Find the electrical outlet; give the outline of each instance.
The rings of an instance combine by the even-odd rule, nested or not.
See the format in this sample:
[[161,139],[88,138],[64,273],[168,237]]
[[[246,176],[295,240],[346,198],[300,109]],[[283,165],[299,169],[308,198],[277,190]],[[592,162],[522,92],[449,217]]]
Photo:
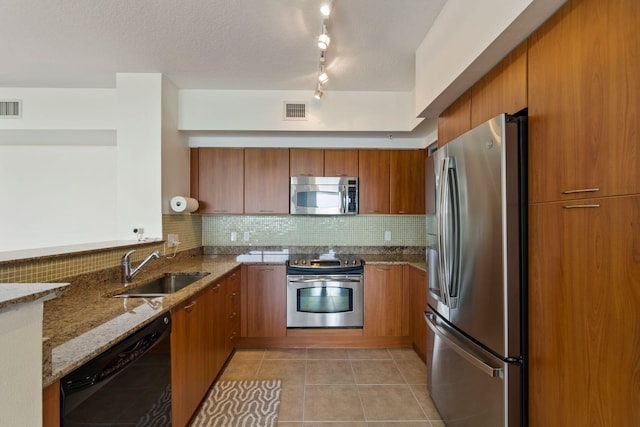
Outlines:
[[236,240],[237,242],[237,232],[233,231],[232,233],[231,231],[231,235],[230,237],[231,241],[235,242]]
[[247,231],[246,230],[243,234],[243,240],[245,241],[249,241],[250,237],[250,233]]
[[384,240],[386,241],[390,241],[392,240],[391,231],[388,230],[384,232]]
[[167,244],[169,248],[175,247],[179,245],[179,235],[177,234],[168,234],[167,237]]

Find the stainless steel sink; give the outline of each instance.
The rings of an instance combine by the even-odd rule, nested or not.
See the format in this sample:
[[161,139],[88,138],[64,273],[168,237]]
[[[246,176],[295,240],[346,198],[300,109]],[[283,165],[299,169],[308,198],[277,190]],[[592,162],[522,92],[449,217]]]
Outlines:
[[200,279],[208,275],[210,273],[187,273],[175,274],[171,273],[149,282],[129,289],[119,294],[115,295],[115,297],[150,297],[165,296],[176,292],[182,289]]

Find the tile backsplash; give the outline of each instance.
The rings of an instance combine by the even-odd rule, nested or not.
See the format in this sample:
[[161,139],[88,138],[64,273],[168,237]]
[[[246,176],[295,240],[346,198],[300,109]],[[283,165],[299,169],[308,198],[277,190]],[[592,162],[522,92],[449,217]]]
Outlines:
[[[202,219],[202,245],[207,246],[340,246],[425,246],[427,235],[425,215],[367,215],[345,216],[303,216],[281,215],[204,215]],[[385,240],[385,231],[390,231],[391,241]],[[248,240],[245,240],[245,233],[248,233]],[[235,242],[231,234],[235,233]]]

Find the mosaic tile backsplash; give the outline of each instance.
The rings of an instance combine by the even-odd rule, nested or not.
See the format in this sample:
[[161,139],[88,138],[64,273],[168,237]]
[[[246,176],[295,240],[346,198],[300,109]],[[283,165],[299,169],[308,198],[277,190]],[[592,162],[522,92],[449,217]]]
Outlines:
[[[425,246],[427,239],[427,224],[434,222],[422,215],[378,215],[332,216],[251,215],[203,215],[202,220],[202,245],[207,246],[332,246]],[[391,241],[385,241],[385,231],[391,231]],[[248,232],[248,241],[244,240],[245,232]],[[236,240],[231,239],[234,232]]]

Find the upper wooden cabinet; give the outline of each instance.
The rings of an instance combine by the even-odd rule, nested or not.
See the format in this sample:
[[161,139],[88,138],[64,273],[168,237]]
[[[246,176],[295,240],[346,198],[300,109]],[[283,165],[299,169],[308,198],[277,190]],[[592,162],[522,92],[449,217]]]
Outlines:
[[324,176],[324,150],[320,149],[304,149],[292,148],[289,150],[290,162],[290,176]]
[[285,214],[289,213],[289,150],[276,148],[248,148],[243,151],[245,155],[244,170],[244,210],[246,214],[263,213],[276,213]]
[[467,131],[471,129],[471,91],[468,91],[463,95],[444,111],[438,118],[438,146],[440,147]]
[[192,196],[199,198],[199,213],[244,213],[244,150],[229,148],[196,148],[195,152],[197,156],[197,184],[198,192],[194,195],[192,189]]
[[392,150],[390,153],[390,214],[425,214],[425,150]]
[[640,33],[637,28],[640,16],[637,0],[621,0],[616,2],[596,1],[571,1],[530,37],[529,44],[529,199],[536,202],[640,193],[640,160],[638,119],[640,113]]
[[359,213],[364,214],[388,214],[390,206],[390,158],[388,150],[359,150]]
[[325,149],[324,152],[324,176],[344,176],[357,177],[359,176],[358,155],[358,150]]
[[525,41],[517,47],[510,53],[486,75],[471,88],[471,124],[472,128],[502,113],[514,114],[527,107],[527,42]]

